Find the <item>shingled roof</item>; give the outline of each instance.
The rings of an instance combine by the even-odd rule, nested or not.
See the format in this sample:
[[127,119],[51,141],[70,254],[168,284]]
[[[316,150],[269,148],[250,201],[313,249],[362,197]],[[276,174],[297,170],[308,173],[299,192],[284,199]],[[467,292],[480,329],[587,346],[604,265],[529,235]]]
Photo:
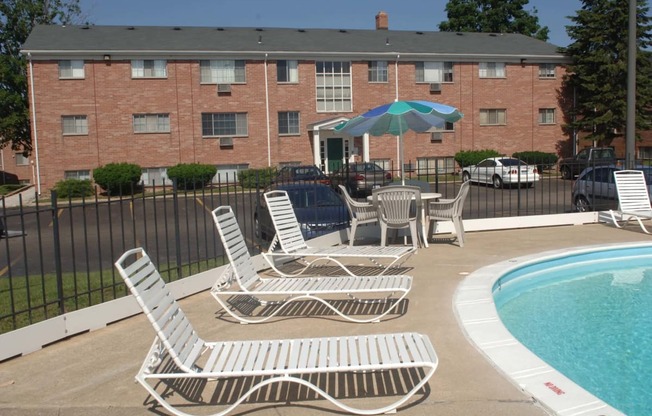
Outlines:
[[555,45],[519,34],[469,33],[426,31],[307,29],[269,28],[195,27],[125,26],[68,26],[40,25],[35,27],[23,46],[22,52],[31,55],[33,59],[41,59],[110,54],[117,56],[186,56],[207,57],[214,56],[251,57],[255,56],[316,58],[331,57],[369,59],[389,57],[447,59],[458,61],[476,61],[500,59],[506,61],[525,59],[538,62],[560,62],[566,60]]

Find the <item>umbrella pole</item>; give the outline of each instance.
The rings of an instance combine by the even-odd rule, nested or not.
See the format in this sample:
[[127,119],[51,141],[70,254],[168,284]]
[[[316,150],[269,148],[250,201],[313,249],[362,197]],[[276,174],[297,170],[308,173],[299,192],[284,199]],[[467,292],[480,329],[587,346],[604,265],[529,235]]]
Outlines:
[[401,181],[402,185],[405,185],[405,181],[404,162],[403,164],[404,156],[404,151],[403,140],[402,135],[399,135],[399,159],[400,167]]

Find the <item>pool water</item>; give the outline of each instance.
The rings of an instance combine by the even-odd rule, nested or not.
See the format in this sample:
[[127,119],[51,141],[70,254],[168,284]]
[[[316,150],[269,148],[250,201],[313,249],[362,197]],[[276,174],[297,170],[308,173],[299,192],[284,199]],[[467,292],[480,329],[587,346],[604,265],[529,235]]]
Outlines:
[[504,275],[494,284],[494,298],[498,312],[505,326],[521,343],[553,367],[596,396],[630,416],[649,415],[652,408],[652,247],[639,247],[578,254],[525,266]]

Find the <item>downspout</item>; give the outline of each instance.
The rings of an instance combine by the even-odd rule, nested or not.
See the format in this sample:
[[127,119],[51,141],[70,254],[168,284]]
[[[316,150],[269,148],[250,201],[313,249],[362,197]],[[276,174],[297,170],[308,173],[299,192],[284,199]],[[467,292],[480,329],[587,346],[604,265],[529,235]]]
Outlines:
[[37,128],[35,106],[35,100],[33,70],[33,63],[31,57],[31,53],[28,52],[27,56],[29,61],[30,75],[30,83],[31,87],[30,92],[32,116],[33,134],[34,151],[34,155],[36,163],[36,170],[37,194],[41,195],[40,167],[38,148],[38,141]]
[[264,70],[265,74],[265,91],[266,111],[266,115],[267,141],[268,163],[268,167],[271,167],[271,138],[270,129],[269,98],[268,79],[267,60],[269,54],[265,53]]
[[[396,136],[396,144],[397,160],[399,165],[399,171],[401,175],[402,184],[405,184],[404,180],[403,169],[403,147],[401,143],[401,135]],[[399,81],[398,72],[398,62],[400,58],[400,54],[397,55],[395,62],[395,102],[399,101],[398,79]]]
[[398,53],[395,62],[395,101],[397,101],[399,100],[398,81],[399,80],[398,73],[398,63],[400,56]]

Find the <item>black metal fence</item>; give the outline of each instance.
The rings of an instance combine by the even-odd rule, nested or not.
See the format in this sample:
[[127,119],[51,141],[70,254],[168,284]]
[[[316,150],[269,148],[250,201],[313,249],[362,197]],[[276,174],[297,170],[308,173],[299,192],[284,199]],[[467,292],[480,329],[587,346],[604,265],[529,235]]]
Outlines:
[[[140,246],[144,247],[167,281],[173,281],[222,265],[226,261],[210,212],[219,205],[230,205],[235,212],[252,255],[257,254],[265,245],[256,231],[255,217],[263,189],[242,189],[232,179],[199,190],[181,191],[171,184],[149,187],[143,191],[126,196],[97,196],[90,198],[60,200],[54,193],[36,198],[33,203],[18,202],[17,206],[8,207],[4,198],[0,202],[1,245],[0,268],[0,333],[7,332],[48,318],[120,297],[128,293],[114,269],[113,263],[125,250]],[[489,184],[473,186],[465,205],[464,218],[469,219],[564,213],[572,211],[572,181],[561,180],[554,169],[542,172],[541,180],[529,188],[525,183],[498,189]],[[461,183],[461,176],[435,170],[421,169],[407,172],[406,183],[426,186],[429,191],[441,193],[443,198],[454,198]],[[399,172],[391,172],[395,181]]]

